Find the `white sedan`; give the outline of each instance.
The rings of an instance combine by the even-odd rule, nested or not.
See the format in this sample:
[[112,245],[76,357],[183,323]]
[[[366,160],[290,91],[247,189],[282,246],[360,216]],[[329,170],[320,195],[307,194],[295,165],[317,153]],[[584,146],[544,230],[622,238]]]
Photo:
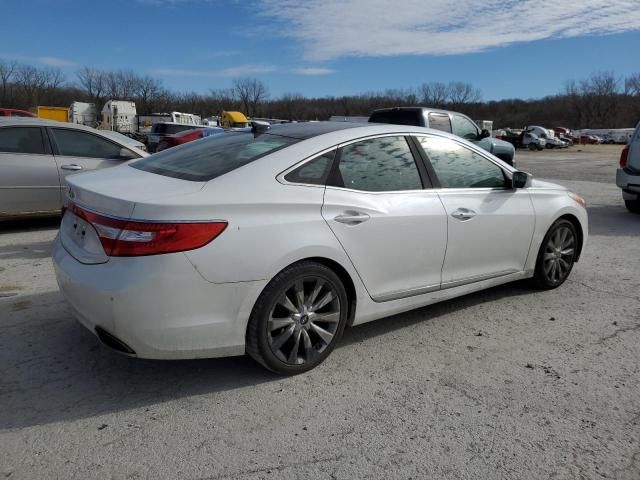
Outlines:
[[66,208],[53,256],[59,285],[75,316],[107,345],[123,353],[145,358],[168,359],[240,355],[246,353],[269,369],[282,374],[294,374],[313,368],[330,355],[344,328],[527,277],[540,289],[556,288],[566,280],[587,239],[587,216],[583,199],[560,186],[532,179],[467,141],[439,131],[412,126],[321,122],[260,127],[254,131],[210,137],[118,167],[69,177]]

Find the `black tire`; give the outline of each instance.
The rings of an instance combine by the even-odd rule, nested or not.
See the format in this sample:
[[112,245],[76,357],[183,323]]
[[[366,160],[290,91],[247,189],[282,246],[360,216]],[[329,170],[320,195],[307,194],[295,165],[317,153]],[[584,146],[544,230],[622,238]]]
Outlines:
[[640,200],[625,200],[625,205],[628,211],[632,213],[640,213]]
[[531,151],[533,151],[537,149],[537,146],[533,143],[529,143],[528,145],[528,149]]
[[[544,238],[542,242],[538,253],[533,281],[534,286],[540,289],[547,290],[556,288],[563,284],[571,272],[577,257],[579,239],[574,224],[565,219],[560,219],[551,226]],[[560,251],[552,245],[559,240],[561,240]],[[567,236],[565,241],[560,238],[565,231],[571,239]],[[549,266],[549,262],[556,263],[556,267]]]
[[[310,261],[302,261],[286,268],[275,276],[264,289],[255,304],[249,319],[246,335],[246,353],[266,368],[280,375],[294,375],[308,371],[323,362],[331,353],[342,334],[346,324],[348,315],[348,298],[344,285],[336,273],[324,265]],[[316,309],[312,308],[330,296],[332,300]],[[303,294],[301,301],[297,295],[300,284]]]

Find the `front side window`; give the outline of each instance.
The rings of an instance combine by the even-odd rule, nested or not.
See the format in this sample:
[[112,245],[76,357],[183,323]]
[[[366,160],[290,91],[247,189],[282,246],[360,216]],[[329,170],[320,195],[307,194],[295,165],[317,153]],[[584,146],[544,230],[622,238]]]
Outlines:
[[298,183],[316,185],[325,185],[329,172],[331,168],[336,151],[332,150],[305,163],[305,164],[290,172],[285,176],[285,180],[292,183]]
[[429,123],[429,127],[435,129],[443,131],[450,133],[452,132],[451,122],[449,116],[450,115],[438,113],[429,113],[428,115]]
[[0,152],[9,153],[34,154],[45,154],[45,150],[43,141],[42,132],[40,127],[8,127],[4,128],[0,128]]
[[95,135],[81,131],[67,129],[51,128],[60,155],[66,156],[110,159],[117,159],[121,158],[121,146]]
[[453,117],[454,128],[454,132],[456,135],[466,139],[473,140],[478,137],[478,129],[476,125],[470,120],[462,115],[454,114]]
[[416,190],[423,188],[418,169],[407,141],[402,135],[397,137],[383,137],[366,140],[350,144],[342,148],[340,158],[335,186],[370,192]]
[[467,147],[449,139],[435,137],[418,137],[419,142],[428,157],[442,188],[504,188],[506,184],[504,173],[500,167]]
[[129,165],[133,168],[170,177],[193,181],[208,181],[213,179],[281,149],[298,142],[299,139],[270,134],[264,134],[256,137],[251,133],[229,133],[222,135],[216,135],[205,138],[197,142],[188,143],[181,146],[165,150]]

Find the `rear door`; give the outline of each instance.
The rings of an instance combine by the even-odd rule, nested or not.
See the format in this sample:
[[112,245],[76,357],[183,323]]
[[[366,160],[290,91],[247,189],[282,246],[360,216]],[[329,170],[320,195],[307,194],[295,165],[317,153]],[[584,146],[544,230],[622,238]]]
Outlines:
[[387,301],[419,294],[438,289],[447,240],[447,223],[445,211],[437,194],[431,189],[423,164],[415,160],[413,148],[403,135],[392,135],[371,138],[342,145],[338,151],[325,193],[322,215],[342,245],[361,278],[371,297],[376,301]]
[[496,163],[467,146],[447,138],[426,135],[415,137],[426,154],[433,176],[439,183],[438,192],[447,214],[448,222],[448,237],[447,250],[442,272],[442,283],[444,288],[523,271],[532,238],[535,224],[535,214],[528,190],[510,188],[504,170]]
[[56,164],[53,156],[43,134],[43,128],[38,126],[9,126],[0,128],[0,215],[12,215],[42,213],[51,213],[61,209],[60,181]]
[[[115,166],[122,164],[123,162],[140,156],[129,149],[98,135],[82,130],[59,127],[50,127],[48,130],[53,144],[56,162],[60,172],[62,187],[64,187],[64,178],[70,174]],[[128,156],[120,156],[126,152]]]

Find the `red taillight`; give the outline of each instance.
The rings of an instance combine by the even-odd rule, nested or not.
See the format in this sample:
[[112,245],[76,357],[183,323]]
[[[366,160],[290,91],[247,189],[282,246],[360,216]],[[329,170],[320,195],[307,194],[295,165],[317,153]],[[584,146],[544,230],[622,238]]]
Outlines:
[[91,224],[95,230],[105,251],[108,256],[140,256],[179,252],[196,249],[209,243],[222,233],[227,226],[227,222],[179,223],[168,223],[142,222],[117,219],[98,214],[81,208],[74,204],[68,204],[67,209]]
[[627,165],[628,161],[628,157],[629,145],[625,146],[621,153],[620,157],[619,164],[621,168],[625,168]]

